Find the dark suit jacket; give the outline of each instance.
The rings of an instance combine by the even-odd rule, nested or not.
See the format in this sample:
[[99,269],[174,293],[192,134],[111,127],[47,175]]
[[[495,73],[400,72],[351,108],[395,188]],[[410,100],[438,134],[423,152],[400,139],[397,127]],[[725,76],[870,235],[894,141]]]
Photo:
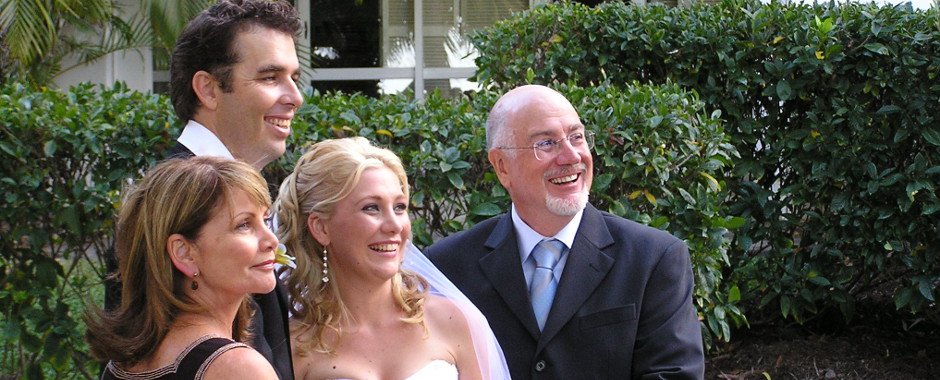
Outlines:
[[669,234],[598,210],[588,204],[571,248],[544,331],[540,333],[529,299],[517,243],[517,236],[509,214],[494,217],[467,230],[437,242],[426,250],[433,263],[458,286],[486,317],[504,351],[513,379],[559,379],[704,378],[704,366],[701,327],[692,304],[693,278],[688,250],[683,242]]
[[[286,288],[279,278],[273,291],[266,294],[260,294],[253,297],[256,311],[252,320],[251,330],[254,334],[252,344],[272,365],[281,380],[294,380],[292,365],[291,347],[289,337],[288,310],[289,302]],[[109,280],[106,284],[105,302],[107,310],[112,310],[120,304],[120,284]],[[178,142],[167,152],[166,159],[177,158],[188,158],[196,155],[183,145]],[[112,252],[108,261],[109,273],[116,271],[116,261]]]

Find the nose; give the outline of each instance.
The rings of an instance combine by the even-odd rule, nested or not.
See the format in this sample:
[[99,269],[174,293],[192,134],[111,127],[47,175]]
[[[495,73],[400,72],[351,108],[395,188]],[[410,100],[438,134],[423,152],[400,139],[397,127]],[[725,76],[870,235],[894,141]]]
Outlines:
[[581,159],[581,151],[579,147],[574,147],[568,139],[564,139],[558,147],[559,151],[555,158],[559,164],[571,164],[579,162]]
[[399,234],[404,228],[405,223],[410,223],[407,215],[397,215],[395,212],[387,214],[385,218],[383,225],[385,232],[392,234]]
[[287,84],[285,92],[282,96],[282,103],[290,105],[295,109],[299,108],[302,104],[304,100],[301,92],[297,83],[293,81],[287,81]]
[[275,250],[279,242],[277,237],[273,231],[269,228],[262,228],[261,234],[260,241],[262,252],[272,251]]

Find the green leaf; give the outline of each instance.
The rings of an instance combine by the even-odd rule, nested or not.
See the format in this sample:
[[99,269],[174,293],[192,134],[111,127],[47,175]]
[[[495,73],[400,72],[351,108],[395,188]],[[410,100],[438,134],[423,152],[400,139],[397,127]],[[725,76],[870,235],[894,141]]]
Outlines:
[[50,140],[45,143],[43,147],[43,151],[46,157],[52,157],[54,156],[56,151],[57,151],[57,145],[55,141],[51,140]]
[[901,108],[897,106],[893,105],[884,105],[875,113],[880,115],[891,114],[896,113],[901,111]]
[[362,123],[361,119],[359,118],[353,110],[346,110],[346,111],[340,114],[340,118],[350,124],[355,125],[361,125]]
[[592,191],[600,191],[602,192],[607,189],[614,178],[613,174],[607,173],[596,176],[592,184]]
[[790,85],[787,80],[782,80],[777,83],[776,89],[776,93],[778,97],[781,101],[785,101],[790,99],[792,95],[792,90]]
[[865,49],[866,49],[872,52],[882,55],[888,55],[889,51],[887,47],[880,43],[868,43],[864,45]]
[[934,302],[935,300],[933,293],[933,287],[931,281],[925,280],[921,280],[918,284],[918,289],[920,293],[923,297],[929,301]]
[[17,156],[14,149],[12,145],[5,141],[0,141],[0,150],[1,150],[11,156],[15,157]]
[[874,36],[878,36],[880,33],[883,27],[881,23],[877,20],[873,20],[871,24],[871,31]]
[[820,276],[816,276],[814,277],[810,277],[809,280],[811,283],[822,286],[830,286],[831,284],[829,280],[824,277]]
[[896,310],[899,310],[910,303],[913,293],[912,289],[906,287],[901,289],[896,295],[894,299]]
[[471,167],[470,163],[469,163],[465,161],[457,161],[452,164],[452,168],[455,169],[460,170],[467,169]]
[[940,147],[940,131],[933,129],[925,129],[921,131],[921,133],[925,140],[932,145]]
[[470,213],[474,215],[485,216],[494,216],[500,214],[502,211],[498,205],[491,203],[483,203],[474,206],[470,212]]
[[694,197],[684,189],[683,188],[679,188],[678,190],[682,198],[688,203],[693,206],[697,203]]
[[734,303],[740,301],[741,297],[741,293],[740,290],[736,284],[729,289],[728,298],[728,302],[730,303]]
[[740,217],[734,216],[736,217],[726,217],[721,225],[722,226],[727,229],[732,230],[737,229],[743,227],[747,223],[747,219]]
[[447,175],[448,179],[452,186],[460,190],[465,190],[464,183],[463,179],[459,173],[451,171]]
[[710,190],[714,192],[720,191],[720,186],[718,182],[714,177],[709,174],[705,172],[699,172],[700,175],[705,178],[709,189]]

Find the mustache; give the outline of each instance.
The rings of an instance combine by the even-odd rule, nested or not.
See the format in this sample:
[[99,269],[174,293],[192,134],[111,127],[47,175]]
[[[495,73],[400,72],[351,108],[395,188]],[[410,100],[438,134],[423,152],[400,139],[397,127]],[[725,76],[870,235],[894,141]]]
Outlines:
[[543,177],[546,179],[550,178],[564,175],[582,173],[586,171],[586,164],[582,162],[566,166],[561,168],[555,169],[545,173]]

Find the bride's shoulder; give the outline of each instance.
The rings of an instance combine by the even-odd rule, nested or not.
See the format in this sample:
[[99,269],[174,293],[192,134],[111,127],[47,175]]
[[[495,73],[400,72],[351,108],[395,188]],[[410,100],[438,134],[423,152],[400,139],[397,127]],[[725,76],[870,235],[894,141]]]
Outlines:
[[425,306],[425,316],[433,326],[436,326],[436,330],[441,330],[446,333],[465,331],[468,329],[467,321],[460,309],[454,302],[449,299],[433,294],[429,294],[426,299]]

